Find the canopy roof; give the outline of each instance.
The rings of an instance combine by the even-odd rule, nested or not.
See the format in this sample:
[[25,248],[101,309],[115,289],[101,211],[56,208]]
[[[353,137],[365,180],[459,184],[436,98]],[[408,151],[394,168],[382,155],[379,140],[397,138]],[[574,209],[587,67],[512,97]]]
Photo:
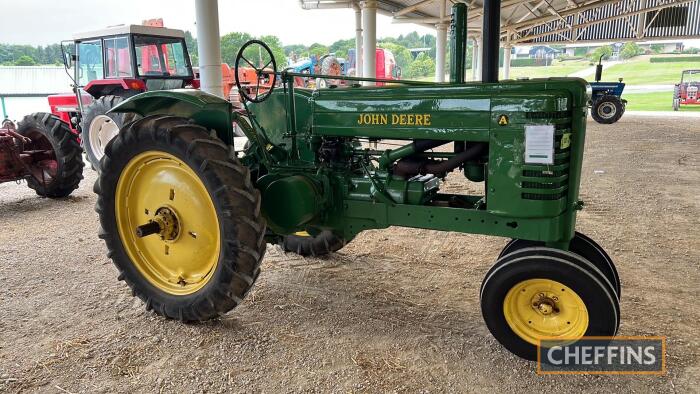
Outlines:
[[[501,0],[501,39],[515,44],[546,43],[561,43],[581,41],[637,41],[666,38],[700,38],[700,0]],[[458,1],[468,4],[468,28],[471,35],[479,35],[481,30],[483,0],[368,0],[376,1],[378,12],[392,17],[395,23],[415,23],[427,26],[450,22],[449,7]],[[303,9],[355,7],[360,4],[354,0],[300,0]],[[664,10],[672,7],[676,10]]]

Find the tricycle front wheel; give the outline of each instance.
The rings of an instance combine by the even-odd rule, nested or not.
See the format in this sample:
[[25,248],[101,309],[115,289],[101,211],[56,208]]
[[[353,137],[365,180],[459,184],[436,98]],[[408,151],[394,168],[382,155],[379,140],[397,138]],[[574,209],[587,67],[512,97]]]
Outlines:
[[530,360],[536,360],[538,345],[542,339],[559,339],[566,343],[573,343],[584,336],[614,336],[619,326],[619,303],[611,285],[602,273],[590,262],[572,253],[544,247],[532,247],[519,250],[501,257],[484,280],[480,297],[483,318],[492,335],[508,350],[518,356]]

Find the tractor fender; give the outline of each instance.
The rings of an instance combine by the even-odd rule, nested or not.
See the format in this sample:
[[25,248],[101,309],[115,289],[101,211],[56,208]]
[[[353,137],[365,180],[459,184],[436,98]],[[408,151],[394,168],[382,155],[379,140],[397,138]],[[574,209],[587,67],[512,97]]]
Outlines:
[[226,99],[195,89],[174,89],[176,90],[148,91],[131,97],[112,108],[109,112],[135,113],[144,117],[151,115],[166,115],[182,117],[190,119],[197,124],[214,130],[219,138],[228,144],[233,144],[232,106]]

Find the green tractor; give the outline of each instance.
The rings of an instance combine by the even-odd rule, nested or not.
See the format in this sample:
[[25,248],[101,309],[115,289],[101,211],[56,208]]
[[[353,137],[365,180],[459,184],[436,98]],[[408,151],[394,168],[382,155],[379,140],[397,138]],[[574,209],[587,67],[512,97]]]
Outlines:
[[[241,48],[234,65],[254,65],[259,76],[272,79],[271,87],[257,94],[241,89],[247,110],[242,114],[232,110],[230,102],[198,90],[151,91],[131,97],[112,111],[138,114],[141,118],[127,125],[107,147],[95,188],[103,238],[120,276],[151,311],[180,321],[202,321],[218,317],[241,304],[257,279],[267,243],[283,245],[285,249],[305,255],[322,255],[338,250],[364,230],[398,226],[507,237],[512,238],[485,277],[480,290],[482,314],[491,333],[506,349],[526,359],[536,359],[538,340],[553,337],[572,342],[584,336],[613,336],[619,327],[620,281],[611,259],[595,241],[575,231],[576,212],[582,208],[579,192],[584,145],[589,85],[582,79],[566,78],[463,84],[466,29],[464,4],[458,2],[453,10],[452,45],[452,82],[442,84],[333,76],[348,81],[348,86],[313,90],[294,88],[294,78],[305,75],[277,70],[271,51],[262,41],[250,41]],[[462,173],[469,181],[485,185],[483,195],[451,194],[440,190],[445,177],[452,172]],[[243,129],[250,142],[243,152],[233,149],[234,123]],[[386,140],[401,141],[400,148],[377,149]],[[392,82],[384,86],[363,86],[359,83]]]

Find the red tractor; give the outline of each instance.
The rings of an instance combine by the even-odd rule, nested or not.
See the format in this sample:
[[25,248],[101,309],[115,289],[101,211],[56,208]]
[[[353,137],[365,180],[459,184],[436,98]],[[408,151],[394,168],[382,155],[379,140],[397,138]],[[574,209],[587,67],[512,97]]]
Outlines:
[[27,180],[28,186],[41,196],[53,198],[65,197],[72,193],[78,186],[83,177],[82,173],[84,165],[82,158],[82,151],[77,138],[66,123],[49,113],[36,113],[26,116],[17,127],[11,120],[5,119],[0,126],[0,183],[14,181]]
[[674,85],[673,110],[677,112],[680,108],[680,105],[700,105],[700,99],[699,95],[700,85],[700,70],[683,70],[680,83]]
[[99,161],[102,157],[106,145],[130,119],[120,114],[106,112],[127,98],[145,91],[179,89],[187,86],[198,87],[198,82],[195,78],[184,38],[184,31],[165,28],[161,25],[122,25],[75,35],[73,40],[74,53],[64,56],[66,67],[73,67],[74,92],[50,96],[48,98],[52,113],[70,125],[73,131],[80,136],[88,159],[94,168],[98,168]]

